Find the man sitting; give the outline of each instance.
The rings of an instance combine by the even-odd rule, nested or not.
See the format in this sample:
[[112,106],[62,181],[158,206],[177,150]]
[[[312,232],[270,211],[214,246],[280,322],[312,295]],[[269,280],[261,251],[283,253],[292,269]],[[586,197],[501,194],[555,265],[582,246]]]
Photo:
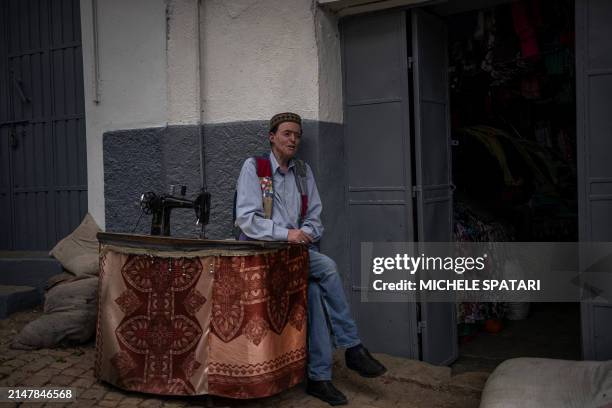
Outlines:
[[[346,349],[345,356],[347,367],[366,377],[376,377],[386,373],[386,368],[375,359],[361,343],[355,322],[351,317],[336,264],[333,260],[318,251],[317,245],[324,233],[320,217],[322,205],[312,171],[308,165],[295,157],[302,137],[301,118],[295,113],[281,113],[272,117],[269,124],[269,140],[271,147],[269,160],[250,158],[243,164],[237,184],[236,209],[236,224],[241,230],[243,239],[286,241],[309,245],[308,330],[308,378],[306,392],[332,405],[343,405],[347,403],[346,396],[331,383],[332,365],[332,344],[330,336],[330,328],[335,345]],[[265,167],[270,174],[258,174],[258,167]]]

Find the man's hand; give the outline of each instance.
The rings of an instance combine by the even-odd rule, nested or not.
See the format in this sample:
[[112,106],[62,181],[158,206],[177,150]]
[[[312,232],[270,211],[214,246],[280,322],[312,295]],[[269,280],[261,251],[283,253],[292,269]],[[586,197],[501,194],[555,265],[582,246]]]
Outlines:
[[312,237],[307,234],[303,231],[299,229],[290,229],[288,232],[288,241],[293,243],[297,243],[308,244],[312,242]]

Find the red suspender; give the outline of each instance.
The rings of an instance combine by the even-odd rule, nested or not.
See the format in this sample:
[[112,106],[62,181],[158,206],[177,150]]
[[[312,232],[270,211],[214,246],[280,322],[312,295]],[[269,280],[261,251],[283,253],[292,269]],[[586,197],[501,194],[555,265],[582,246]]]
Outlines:
[[[307,214],[308,206],[308,199],[307,192],[302,190],[306,190],[305,175],[299,173],[305,173],[305,167],[302,169],[298,170],[294,175],[301,198],[300,219],[300,225]],[[255,156],[257,173],[259,178],[268,177],[272,178],[271,163],[268,156]],[[298,166],[305,166],[302,161]]]
[[257,173],[258,177],[272,177],[271,163],[268,157],[255,157],[256,161],[257,169]]

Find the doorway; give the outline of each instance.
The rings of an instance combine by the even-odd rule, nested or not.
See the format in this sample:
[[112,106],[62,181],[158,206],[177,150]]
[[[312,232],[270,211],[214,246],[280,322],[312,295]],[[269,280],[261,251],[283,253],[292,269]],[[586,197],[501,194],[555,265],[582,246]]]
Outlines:
[[[353,269],[358,269],[360,242],[413,240],[435,241],[444,236],[443,212],[428,214],[422,203],[452,203],[452,237],[459,240],[518,241],[579,241],[579,188],[585,181],[579,177],[580,149],[592,147],[579,144],[576,87],[584,73],[575,66],[575,9],[589,9],[570,1],[492,1],[470,9],[469,2],[451,2],[464,8],[459,11],[439,6],[422,9],[399,9],[343,19],[342,25],[345,116],[345,146],[347,157],[347,212],[350,218],[348,236]],[[423,305],[365,304],[359,302],[359,272],[351,280],[353,306],[358,320],[377,349],[441,364],[453,362],[457,343],[466,355],[465,343],[478,350],[479,339],[497,338],[517,347],[502,357],[525,355],[578,359],[586,355],[581,352],[581,325],[591,332],[594,326],[581,319],[581,304],[515,304],[457,305],[454,316],[447,310],[428,315]],[[425,197],[428,190],[424,177],[443,174],[450,168],[456,189],[450,201],[445,194],[449,187],[444,180],[434,183],[441,193],[438,197]],[[430,339],[437,339],[436,358],[427,359],[424,352]],[[546,348],[541,341],[554,338],[560,340],[564,349]],[[362,166],[381,149],[380,166]],[[447,100],[451,102],[448,117],[427,109],[428,105],[442,111]],[[383,326],[395,328],[390,340]],[[445,146],[452,150],[452,161],[445,153]],[[474,223],[485,231],[480,231],[465,224]],[[371,179],[379,184],[358,185]],[[606,8],[596,1],[590,6]],[[422,163],[438,167],[423,169]],[[485,354],[474,359],[492,358]],[[388,183],[395,178],[402,183]],[[533,330],[534,337],[524,336]]]
[[0,0],[0,127],[0,230],[0,250],[47,250],[76,227],[87,211],[87,182],[82,52],[81,47],[80,6],[79,0]]
[[[576,90],[574,0],[549,1],[533,0],[511,2],[445,16],[449,32],[449,75],[453,181],[456,186],[454,198],[454,239],[460,242],[578,242],[578,198],[576,124]],[[570,359],[581,359],[580,303],[466,303],[457,304],[459,356],[453,367],[456,372],[491,370],[505,359],[517,357],[540,357]]]

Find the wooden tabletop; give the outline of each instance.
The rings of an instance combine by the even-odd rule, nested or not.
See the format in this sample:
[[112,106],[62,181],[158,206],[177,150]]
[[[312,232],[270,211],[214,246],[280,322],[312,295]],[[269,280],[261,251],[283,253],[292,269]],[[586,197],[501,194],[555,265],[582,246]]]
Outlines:
[[109,244],[121,246],[143,248],[150,248],[183,251],[191,251],[207,249],[245,250],[254,249],[275,249],[287,247],[287,245],[300,245],[298,244],[292,244],[285,241],[248,241],[226,240],[217,240],[186,238],[182,238],[167,236],[157,236],[136,234],[120,233],[99,232],[97,235],[98,241],[102,244]]

